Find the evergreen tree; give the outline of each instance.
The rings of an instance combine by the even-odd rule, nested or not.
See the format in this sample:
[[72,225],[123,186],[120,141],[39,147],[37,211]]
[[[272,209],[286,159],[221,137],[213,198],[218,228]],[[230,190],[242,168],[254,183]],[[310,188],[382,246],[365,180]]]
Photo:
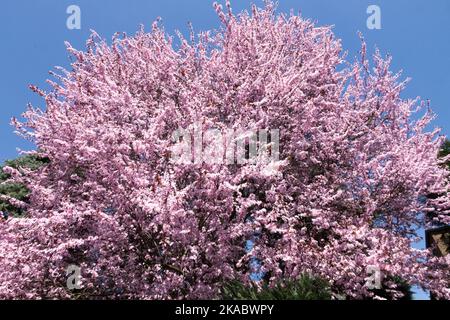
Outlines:
[[[23,184],[15,182],[7,182],[11,175],[3,171],[4,167],[10,167],[15,169],[26,168],[31,170],[35,170],[48,163],[48,159],[40,157],[36,155],[27,155],[11,160],[7,160],[1,168],[0,171],[0,194],[5,195],[24,202],[28,202],[29,191],[27,187]],[[5,219],[7,216],[21,216],[24,214],[23,209],[17,207],[5,200],[0,199],[0,211]]]

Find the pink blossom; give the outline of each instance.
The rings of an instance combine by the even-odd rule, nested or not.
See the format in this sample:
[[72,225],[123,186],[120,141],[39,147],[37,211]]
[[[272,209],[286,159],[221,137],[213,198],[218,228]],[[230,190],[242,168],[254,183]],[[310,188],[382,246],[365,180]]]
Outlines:
[[[256,256],[271,282],[311,273],[328,280],[335,292],[355,298],[372,297],[373,293],[364,286],[367,266],[377,265],[386,273],[431,290],[439,297],[450,298],[448,260],[431,256],[428,251],[411,249],[417,226],[426,225],[421,213],[434,214],[440,222],[449,222],[448,174],[436,157],[444,137],[424,130],[433,117],[429,112],[416,122],[411,119],[420,102],[399,97],[406,84],[389,70],[390,58],[384,59],[376,51],[370,70],[363,43],[362,59],[346,68],[340,41],[334,37],[330,27],[318,27],[297,16],[277,16],[270,2],[266,8],[236,15],[216,7],[222,28],[215,33],[203,32],[194,43],[182,38],[178,49],[155,22],[151,33],[140,31],[134,36],[115,36],[111,46],[93,34],[85,52],[66,46],[74,58],[71,71],[62,70],[52,91],[47,93],[34,89],[45,98],[46,111],[30,108],[24,114],[25,122],[14,121],[18,131],[34,140],[40,153],[50,159],[50,163],[38,171],[15,173],[13,178],[25,181],[31,192],[26,219],[11,218],[0,224],[0,298],[72,298],[74,293],[66,287],[68,265],[80,266],[83,288],[77,294],[84,298],[132,298],[151,299],[216,298],[222,282],[232,279],[249,280],[251,258]],[[269,166],[230,164],[178,164],[170,161],[173,132],[198,122],[210,128],[280,129],[280,162]],[[441,194],[437,199],[418,200],[429,193]],[[245,241],[255,239],[251,253],[245,250]]]

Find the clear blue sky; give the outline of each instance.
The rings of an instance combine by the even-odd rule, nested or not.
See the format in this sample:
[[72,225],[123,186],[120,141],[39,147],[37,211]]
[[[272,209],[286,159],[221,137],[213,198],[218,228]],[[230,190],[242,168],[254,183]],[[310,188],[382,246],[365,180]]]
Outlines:
[[[100,35],[109,39],[115,31],[122,31],[133,34],[142,22],[148,30],[152,21],[158,16],[162,17],[166,31],[170,33],[177,29],[186,34],[188,22],[192,22],[196,31],[218,27],[218,21],[210,0],[194,1],[169,0],[7,0],[2,2],[0,13],[0,28],[3,38],[0,48],[0,162],[17,156],[16,148],[33,148],[14,134],[9,122],[12,116],[19,116],[29,102],[36,106],[43,106],[43,102],[28,90],[28,84],[34,84],[46,89],[45,80],[49,72],[55,65],[68,67],[68,56],[65,50],[64,41],[70,41],[75,48],[83,48],[90,29],[96,30]],[[301,11],[302,15],[315,21],[320,25],[334,25],[335,34],[343,40],[343,44],[350,57],[356,56],[360,45],[357,32],[362,31],[371,51],[376,44],[382,52],[393,54],[393,70],[404,69],[404,75],[413,79],[405,93],[405,97],[420,96],[424,99],[430,99],[432,107],[438,117],[433,126],[443,127],[443,134],[450,135],[450,33],[450,0],[394,0],[279,0],[279,12]],[[72,4],[81,7],[81,30],[69,30],[66,26],[66,8]],[[372,4],[381,7],[381,30],[370,30],[366,28],[367,7]],[[249,8],[251,1],[236,0],[232,2],[234,12]],[[255,4],[262,5],[261,1],[254,0]]]

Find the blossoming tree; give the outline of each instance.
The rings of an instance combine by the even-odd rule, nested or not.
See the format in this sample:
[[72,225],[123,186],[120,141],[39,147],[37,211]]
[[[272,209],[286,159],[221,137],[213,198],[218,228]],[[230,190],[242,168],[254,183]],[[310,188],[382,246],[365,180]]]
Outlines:
[[[360,60],[347,64],[340,43],[329,27],[318,27],[296,15],[276,15],[272,3],[235,16],[228,2],[226,10],[214,5],[222,24],[219,30],[173,41],[155,22],[149,34],[142,30],[133,37],[117,34],[110,45],[93,33],[84,52],[67,46],[74,59],[70,70],[58,69],[50,93],[31,87],[46,100],[45,112],[31,106],[24,114],[25,121],[13,120],[18,132],[36,143],[39,155],[50,162],[39,170],[4,168],[14,181],[26,184],[30,191],[27,218],[10,218],[0,223],[0,298],[156,298],[167,299],[216,297],[221,284],[229,280],[249,281],[251,273],[261,272],[269,283],[310,274],[328,280],[334,293],[353,298],[373,297],[375,292],[366,285],[369,267],[380,271],[383,286],[400,298],[395,277],[433,291],[438,297],[449,298],[449,260],[432,257],[428,251],[410,248],[418,226],[425,226],[427,215],[432,214],[436,222],[449,223],[448,173],[437,156],[443,140],[437,129],[429,133],[425,128],[433,116],[429,110],[415,121],[412,117],[423,105],[416,100],[403,100],[400,95],[405,83],[389,70],[390,58],[385,59],[377,52],[369,63],[363,41]],[[253,164],[207,163],[176,164],[171,161],[172,135],[178,128],[188,128],[194,123],[200,123],[204,129],[279,129],[279,161],[272,163],[261,161]],[[72,291],[68,288],[66,270],[72,264],[81,269],[79,289]],[[252,268],[251,259],[257,259],[259,270]],[[441,195],[431,200],[425,196],[431,193]],[[245,245],[250,239],[252,243],[251,250]]]

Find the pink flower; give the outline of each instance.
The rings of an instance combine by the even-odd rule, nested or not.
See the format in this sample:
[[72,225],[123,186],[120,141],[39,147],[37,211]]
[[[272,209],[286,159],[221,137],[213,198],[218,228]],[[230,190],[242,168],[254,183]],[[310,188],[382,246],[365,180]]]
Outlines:
[[[418,103],[400,98],[404,85],[389,69],[390,59],[383,59],[377,51],[369,72],[364,43],[362,61],[346,69],[340,41],[334,37],[330,27],[318,27],[298,16],[276,17],[273,4],[268,3],[266,8],[236,15],[215,7],[223,26],[216,34],[204,33],[195,44],[182,38],[178,49],[155,22],[151,33],[139,32],[134,36],[114,37],[112,46],[92,35],[86,53],[67,46],[75,60],[70,71],[63,71],[52,92],[44,93],[46,112],[31,108],[24,113],[25,122],[13,121],[20,132],[33,138],[39,151],[50,159],[48,166],[32,172],[6,169],[14,181],[26,182],[31,192],[26,219],[10,218],[0,223],[0,298],[72,298],[72,292],[66,288],[68,265],[78,265],[81,271],[84,298],[133,298],[150,299],[215,298],[223,282],[234,278],[249,282],[251,258],[259,259],[263,271],[270,272],[271,282],[312,273],[329,281],[334,292],[356,298],[372,297],[374,293],[366,287],[366,268],[376,262],[391,277],[398,276],[410,283],[432,290],[437,296],[449,298],[449,260],[431,257],[428,251],[411,249],[411,237],[417,225],[424,225],[421,212],[436,216],[437,221],[449,223],[449,174],[439,163],[437,156],[443,138],[424,130],[433,117],[428,112],[416,123],[410,119]],[[214,164],[171,161],[172,135],[177,128],[187,128],[198,121],[209,128],[280,129],[280,162],[267,165]],[[418,200],[429,193],[439,194],[436,199]],[[254,241],[251,253],[244,248],[247,240]],[[389,284],[398,295],[396,284]]]

